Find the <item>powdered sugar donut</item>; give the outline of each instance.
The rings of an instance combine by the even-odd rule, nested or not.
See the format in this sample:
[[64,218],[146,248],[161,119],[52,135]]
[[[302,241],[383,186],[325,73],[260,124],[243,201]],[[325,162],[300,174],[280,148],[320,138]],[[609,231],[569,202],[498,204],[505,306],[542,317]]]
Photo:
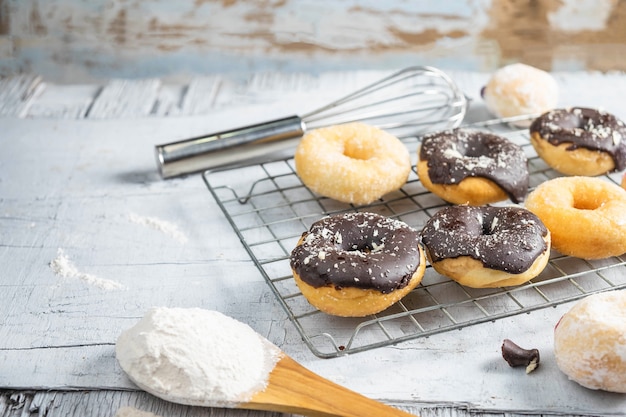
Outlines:
[[596,294],[587,297],[578,302],[563,316],[555,327],[554,336],[554,345],[556,361],[559,368],[564,373],[572,380],[587,388],[622,393],[626,393],[626,290],[619,290]]
[[[509,117],[542,113],[555,107],[558,101],[559,89],[555,80],[549,73],[524,64],[518,63],[503,67],[496,71],[481,92],[488,110],[497,117]],[[513,123],[519,126],[528,126],[531,122],[526,120]]]

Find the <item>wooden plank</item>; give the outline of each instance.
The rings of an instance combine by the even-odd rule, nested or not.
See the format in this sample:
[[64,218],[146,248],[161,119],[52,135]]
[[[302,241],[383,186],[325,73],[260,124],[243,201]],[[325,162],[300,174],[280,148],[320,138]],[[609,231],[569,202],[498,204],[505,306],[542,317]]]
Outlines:
[[[192,2],[180,5],[173,11],[168,1],[153,1],[150,8],[137,0],[105,8],[85,4],[77,0],[66,1],[61,4],[31,0],[18,2],[4,2],[2,33],[6,45],[4,49],[10,69],[31,68],[49,73],[66,82],[89,77],[189,73],[240,71],[247,68],[259,70],[316,71],[338,68],[386,68],[409,61],[433,65],[492,70],[504,62],[524,62],[545,68],[575,70],[586,68],[604,71],[626,69],[622,60],[624,16],[618,1],[586,2],[566,0],[554,4],[549,1],[515,3],[462,1],[450,2],[411,2],[396,0],[358,4],[322,0],[303,6],[289,2],[248,1],[235,7],[229,2]],[[72,33],[66,26],[69,19]]]
[[128,80],[116,79],[118,80],[112,80],[106,84],[95,99],[86,116],[91,119],[144,117],[150,115],[154,107],[158,92],[161,86],[161,81],[156,79]]
[[219,89],[222,84],[221,77],[216,75],[217,76],[198,77],[194,78],[189,84],[185,92],[181,105],[181,114],[186,115],[195,115],[208,114],[214,106],[214,103],[218,94]]
[[12,77],[4,78],[0,78],[0,116],[24,117],[31,103],[43,90],[45,86],[41,77],[36,75],[25,74]]
[[[0,417],[22,417],[35,414],[44,417],[173,417],[244,417],[288,417],[292,415],[271,412],[195,407],[176,404],[165,401],[140,391],[8,391],[0,391]],[[522,413],[503,413],[477,409],[470,406],[462,407],[443,404],[425,404],[413,405],[393,404],[398,408],[414,415],[424,417],[520,417],[530,415]],[[562,417],[563,413],[543,413],[532,415],[544,417]],[[601,417],[602,413],[594,416]]]
[[22,417],[35,414],[39,416],[54,417],[80,417],[84,416],[95,417],[147,417],[151,412],[154,416],[163,417],[177,417],[181,416],[194,417],[208,416],[215,417],[240,417],[244,415],[248,417],[281,417],[281,413],[275,413],[259,411],[242,411],[227,409],[193,407],[167,402],[140,391],[107,391],[92,390],[88,391],[0,391],[0,417]]
[[78,119],[83,119],[102,87],[96,84],[86,84],[82,85],[78,84],[66,85],[51,84],[47,83],[44,91],[33,100],[27,111],[26,117],[31,118]]
[[187,84],[165,84],[160,88],[152,113],[153,117],[208,115],[214,108],[216,98],[219,92],[221,97],[228,97],[230,92],[219,88],[223,85],[220,76],[211,76],[195,77]]
[[179,83],[164,83],[159,90],[151,113],[151,117],[169,117],[182,115],[181,108],[181,104],[182,98],[187,87],[185,84]]

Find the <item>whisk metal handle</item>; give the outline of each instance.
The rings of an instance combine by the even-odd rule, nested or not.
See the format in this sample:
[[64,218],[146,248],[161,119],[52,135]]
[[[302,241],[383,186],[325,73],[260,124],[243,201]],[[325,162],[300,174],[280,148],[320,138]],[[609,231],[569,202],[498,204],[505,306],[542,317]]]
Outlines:
[[294,144],[287,139],[298,139],[305,133],[305,124],[300,116],[291,116],[243,127],[156,146],[155,148],[158,168],[162,178],[168,178],[232,164],[264,155],[276,151],[283,150]]

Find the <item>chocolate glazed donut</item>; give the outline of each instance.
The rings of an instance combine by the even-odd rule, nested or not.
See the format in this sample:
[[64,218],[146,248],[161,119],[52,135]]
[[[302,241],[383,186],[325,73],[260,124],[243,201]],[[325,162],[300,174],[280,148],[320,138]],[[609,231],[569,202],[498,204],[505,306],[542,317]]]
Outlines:
[[531,142],[539,155],[549,165],[558,171],[568,175],[584,175],[593,176],[626,169],[626,125],[612,114],[602,111],[579,107],[563,109],[556,109],[545,113],[533,121],[530,127]]
[[391,219],[377,214],[360,212],[343,214],[324,218],[313,224],[309,230],[303,234],[298,244],[291,253],[290,264],[297,284],[308,301],[316,307],[330,314],[345,316],[361,316],[381,311],[397,301],[418,285],[423,276],[425,268],[425,256],[420,243],[419,232],[400,221]]
[[430,134],[423,137],[419,153],[418,172],[420,180],[425,187],[445,200],[455,204],[481,205],[503,200],[509,198],[516,203],[522,202],[528,192],[529,178],[526,156],[522,148],[503,137],[494,134],[467,129],[455,129],[447,131]]
[[477,288],[496,287],[521,284],[536,276],[544,269],[549,257],[550,239],[549,231],[537,216],[525,209],[517,207],[493,207],[451,206],[441,210],[428,221],[421,234],[428,259],[436,271],[453,279],[464,285]]

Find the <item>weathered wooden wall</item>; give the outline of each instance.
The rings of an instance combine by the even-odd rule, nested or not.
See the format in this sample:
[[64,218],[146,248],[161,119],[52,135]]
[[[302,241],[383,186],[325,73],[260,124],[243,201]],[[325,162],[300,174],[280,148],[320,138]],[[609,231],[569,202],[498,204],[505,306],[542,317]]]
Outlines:
[[0,75],[30,72],[61,82],[120,77],[177,77],[200,73],[268,71],[316,71],[360,68],[385,69],[414,64],[425,64],[448,68],[489,71],[505,63],[521,61],[546,69],[560,70],[579,69],[626,70],[626,0],[441,0],[437,1],[313,0],[90,0],[0,0]]

